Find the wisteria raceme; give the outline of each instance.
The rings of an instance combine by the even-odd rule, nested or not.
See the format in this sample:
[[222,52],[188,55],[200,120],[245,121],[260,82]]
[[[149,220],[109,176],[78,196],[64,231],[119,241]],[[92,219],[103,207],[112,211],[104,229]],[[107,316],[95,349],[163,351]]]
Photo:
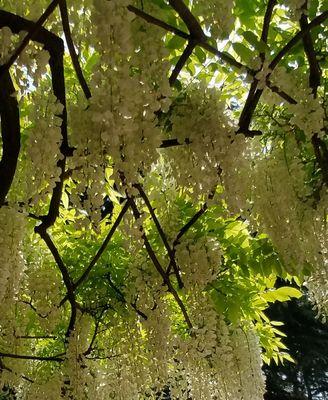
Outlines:
[[211,0],[205,4],[204,2],[200,1],[196,1],[195,4],[199,9],[199,11],[202,15],[204,20],[203,23],[206,28],[210,31],[212,37],[216,37],[222,39],[226,37],[230,33],[234,23],[233,6],[233,2],[219,1],[215,1]]
[[23,215],[13,208],[6,206],[1,208],[0,213],[0,225],[1,233],[0,238],[2,251],[1,252],[0,260],[1,264],[0,293],[1,303],[6,297],[11,298],[15,298],[20,289],[20,285],[24,269],[24,259],[22,251],[22,247],[25,230],[24,229],[25,220]]

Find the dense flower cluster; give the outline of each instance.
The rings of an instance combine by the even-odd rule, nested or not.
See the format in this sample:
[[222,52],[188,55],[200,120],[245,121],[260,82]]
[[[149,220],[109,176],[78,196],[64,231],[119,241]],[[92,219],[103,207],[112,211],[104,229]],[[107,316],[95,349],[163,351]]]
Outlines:
[[13,208],[5,206],[0,209],[0,228],[1,232],[0,237],[0,243],[2,250],[0,256],[1,269],[0,272],[0,299],[1,303],[7,298],[11,299],[15,298],[20,287],[20,284],[24,268],[24,260],[22,250],[22,242],[24,237],[25,231],[24,227],[25,223],[25,219],[23,215]]
[[220,0],[219,1],[211,0],[205,3],[199,0],[195,0],[195,5],[198,9],[203,18],[203,23],[206,28],[210,33],[212,37],[215,37],[219,39],[223,39],[228,36],[232,28],[235,21],[235,17],[233,14],[234,1],[229,2]]

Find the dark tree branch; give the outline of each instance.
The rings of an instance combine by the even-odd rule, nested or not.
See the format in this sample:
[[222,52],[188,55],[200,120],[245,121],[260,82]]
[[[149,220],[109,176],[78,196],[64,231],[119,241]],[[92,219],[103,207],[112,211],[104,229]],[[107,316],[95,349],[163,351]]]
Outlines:
[[264,90],[260,89],[256,89],[258,82],[254,77],[248,96],[241,114],[239,120],[239,128],[237,133],[241,133],[248,137],[252,137],[257,135],[261,135],[263,133],[260,131],[255,131],[249,129],[252,119],[255,110],[262,94]]
[[[242,133],[247,135],[245,136],[254,136],[257,134],[263,134],[259,131],[250,131],[249,128],[253,115],[260,98],[263,90],[257,90],[258,81],[254,75],[248,94],[245,104],[240,116],[239,121],[239,128],[237,133]],[[267,6],[264,18],[261,35],[261,40],[265,43],[267,43],[268,36],[270,24],[274,7],[276,3],[276,0],[269,0]],[[261,68],[262,70],[265,58],[265,53],[260,53],[261,63]]]
[[[303,45],[304,49],[309,65],[309,85],[312,90],[313,96],[316,97],[317,93],[317,89],[320,85],[321,81],[321,73],[320,66],[315,53],[314,45],[312,37],[311,32],[307,32],[303,38]],[[324,153],[325,147],[325,143],[319,138],[318,134],[314,134],[311,140],[315,156],[320,168],[323,177],[323,181],[327,186],[328,182],[328,159]],[[301,16],[299,21],[301,30],[302,31],[306,30],[308,23],[308,19],[306,15],[307,5],[307,0],[306,0],[302,8],[304,11]]]
[[323,180],[323,181],[327,187],[328,185],[328,162],[327,164],[328,157],[328,153],[327,148],[325,142],[324,142],[319,138],[317,133],[316,133],[312,136],[311,141],[314,150],[314,154],[317,162],[321,171]]
[[[161,27],[187,40],[191,38],[199,40],[196,44],[216,55],[225,62],[237,68],[245,68],[249,75],[255,77],[256,72],[245,66],[237,61],[231,56],[221,52],[206,42],[206,37],[199,38],[201,28],[198,22],[192,15],[189,10],[181,0],[171,0],[170,3],[184,21],[190,31],[198,24],[197,32],[199,33],[194,35],[189,35],[142,11],[130,6],[127,8],[132,12],[144,19],[148,22]],[[257,84],[254,83],[251,95],[246,107],[244,107],[239,124],[239,128],[238,133],[242,133],[248,137],[253,137],[257,135],[261,135],[262,131],[253,131],[249,129],[253,114],[262,94],[263,90],[256,90]],[[302,30],[295,35],[272,60],[268,68],[272,71],[281,60],[303,37],[307,33],[313,28],[323,22],[328,16],[328,10],[317,17]],[[261,38],[265,41],[267,40],[270,22],[275,2],[270,0],[265,15]],[[271,84],[268,76],[266,82],[267,86],[274,92],[281,96],[285,100],[292,104],[296,104],[296,101],[290,96],[275,86]]]
[[147,207],[154,222],[158,232],[166,249],[170,259],[170,264],[173,266],[174,272],[176,276],[179,288],[181,289],[184,285],[183,284],[175,258],[175,252],[174,248],[172,249],[168,242],[166,235],[163,230],[161,225],[149,200],[141,185],[140,184],[136,184],[135,186],[138,190]]
[[145,320],[149,319],[148,318],[146,314],[139,309],[138,309],[136,305],[136,300],[135,302],[131,302],[130,305],[135,311],[139,316]]
[[268,2],[264,18],[262,30],[261,34],[261,38],[262,42],[267,43],[270,25],[271,20],[273,12],[273,10],[277,2],[277,0],[268,0]]
[[18,339],[23,339],[40,340],[45,339],[45,340],[49,339],[56,340],[57,338],[57,336],[49,335],[41,335],[37,336],[33,335],[15,335],[15,338]]
[[[267,78],[266,82],[268,83],[270,75],[285,55],[287,55],[291,49],[311,31],[315,27],[319,25],[325,21],[328,17],[328,11],[327,11],[322,13],[322,14],[315,18],[293,37],[277,54],[270,63],[268,67],[271,71]],[[238,133],[249,133],[249,137],[255,134],[261,134],[260,131],[250,131],[249,128],[254,112],[262,94],[263,90],[258,88],[253,95],[249,96],[240,117]],[[295,100],[292,104],[296,104]]]
[[[153,264],[158,272],[161,276],[169,291],[173,296],[181,311],[184,317],[186,323],[190,331],[193,327],[185,306],[171,282],[168,276],[158,260],[158,259],[150,244],[146,235],[143,229],[141,228],[143,242],[147,252]],[[128,197],[128,201],[131,206],[136,222],[140,218],[140,214],[135,203],[134,199]]]
[[131,5],[130,5],[126,8],[131,12],[145,20],[147,22],[160,27],[169,32],[174,33],[174,34],[187,40],[190,40],[191,38],[189,34],[184,32],[179,29],[174,27],[159,19],[158,19]]
[[[129,206],[128,202],[126,202],[120,212],[117,218],[113,224],[105,239],[103,243],[89,264],[81,275],[76,282],[72,284],[74,291],[86,280],[90,273],[92,269],[96,264],[99,259],[105,250],[116,230],[124,216]],[[59,306],[62,306],[69,298],[68,292],[65,297],[61,301]]]
[[38,33],[42,26],[48,18],[53,12],[58,4],[59,0],[53,0],[41,16],[31,27],[32,28],[27,30],[28,32],[18,47],[6,63],[0,66],[0,78],[3,76],[4,72],[9,70],[9,69],[17,59],[24,50],[30,41],[31,40],[36,38]]
[[173,9],[175,10],[186,25],[190,33],[193,38],[200,42],[206,41],[206,36],[203,31],[199,23],[195,17],[183,1],[184,0],[168,0]]
[[59,4],[62,22],[64,32],[67,44],[72,61],[78,80],[86,98],[88,99],[91,98],[91,93],[87,83],[84,77],[75,48],[72,38],[69,23],[69,19],[66,0],[59,0]]
[[63,58],[64,52],[64,48],[60,54],[50,53],[49,63],[52,75],[52,83],[54,95],[63,106],[63,110],[61,115],[59,115],[62,119],[61,128],[62,142],[60,147],[60,151],[63,157],[58,160],[57,165],[61,172],[58,180],[55,185],[51,198],[47,215],[42,217],[41,229],[47,229],[54,224],[59,213],[60,202],[64,185],[66,164],[66,158],[72,155],[72,148],[70,148],[68,143],[67,120],[66,97],[65,89],[64,66]]
[[166,148],[179,146],[184,145],[188,145],[192,143],[190,140],[191,139],[186,138],[184,141],[184,143],[179,143],[177,139],[167,139],[163,140],[160,146],[160,148]]
[[[190,220],[181,228],[173,242],[173,250],[175,255],[175,251],[176,247],[180,242],[180,238],[188,232],[188,231],[197,221],[205,212],[208,208],[206,203],[204,203],[200,209],[200,210],[196,212]],[[166,273],[168,275],[170,274],[172,263],[170,262],[167,268]]]
[[7,353],[0,352],[0,358],[6,358],[21,359],[39,361],[47,361],[62,362],[65,360],[59,356],[64,355],[62,354],[55,356],[44,357],[40,356],[24,355],[22,355]]
[[180,230],[177,235],[173,243],[173,245],[174,247],[179,244],[179,240],[180,240],[182,236],[184,236],[189,230],[197,221],[206,211],[208,207],[206,202],[202,206],[190,219]]
[[14,178],[15,173],[20,150],[20,126],[18,102],[15,96],[15,90],[10,75],[9,71],[4,71],[2,77],[0,84],[0,108],[1,126],[2,148],[2,157],[0,163],[0,208],[4,203]]
[[95,327],[93,335],[87,350],[82,354],[85,356],[86,356],[90,354],[93,350],[93,346],[98,334],[99,330],[99,328],[103,314],[107,311],[109,307],[105,307],[107,308],[103,308],[101,312],[99,317],[95,320]]
[[[315,51],[312,37],[311,32],[307,32],[303,38],[303,42],[304,50],[308,60],[310,72],[309,70],[309,85],[312,89],[313,95],[316,96],[318,86],[320,86],[321,80],[321,72],[318,60],[317,59]],[[300,21],[300,26],[302,31],[307,28],[308,23],[308,19],[305,13],[307,6],[307,2],[306,0],[303,7],[304,11],[301,16]]]
[[36,23],[29,21],[24,18],[15,15],[11,13],[0,10],[0,27],[7,26],[15,33],[22,31],[34,32],[32,36],[34,40],[42,44],[45,50],[49,51],[50,56],[49,63],[52,76],[52,85],[54,94],[58,100],[63,106],[63,112],[58,116],[62,118],[61,128],[62,142],[60,148],[61,153],[63,157],[58,160],[57,165],[61,171],[60,176],[54,187],[47,215],[41,217],[42,223],[37,229],[47,229],[54,224],[56,219],[59,214],[59,209],[65,175],[66,157],[72,155],[72,148],[69,148],[67,130],[67,119],[66,100],[63,57],[64,53],[64,45],[62,40],[42,27],[40,26],[36,30]]
[[44,319],[48,317],[49,313],[48,313],[44,315],[39,313],[34,305],[33,304],[31,299],[30,301],[24,300],[20,300],[18,301],[24,304],[29,305],[32,310],[41,318]]
[[171,75],[169,79],[170,86],[173,86],[177,79],[179,74],[191,55],[196,45],[196,43],[192,41],[189,41],[182,54],[174,68]]
[[93,346],[98,334],[99,324],[100,326],[100,320],[97,320],[95,323],[95,327],[93,335],[88,348],[83,354],[85,356],[89,355],[93,350]]
[[288,94],[271,83],[269,79],[267,79],[266,82],[266,84],[271,91],[279,95],[279,96],[290,104],[297,104],[297,101],[292,97]]
[[212,54],[216,56],[227,64],[238,69],[244,69],[249,75],[253,76],[256,72],[247,66],[237,61],[234,57],[227,53],[224,53],[220,51],[215,47],[206,42],[199,42],[198,45]]

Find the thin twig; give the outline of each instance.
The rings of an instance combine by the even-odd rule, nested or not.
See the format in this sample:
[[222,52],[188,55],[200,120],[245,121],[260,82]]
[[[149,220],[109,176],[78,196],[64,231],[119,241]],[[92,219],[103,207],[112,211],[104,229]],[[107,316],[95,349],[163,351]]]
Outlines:
[[[273,12],[273,10],[277,2],[277,0],[268,0],[268,2],[264,18],[261,35],[261,41],[266,44],[267,43],[270,25],[271,20]],[[261,53],[261,54],[263,58],[263,53]]]
[[[127,304],[127,302],[123,293],[114,283],[111,278],[109,271],[106,275],[106,276],[111,287],[118,295],[121,302]],[[137,308],[136,303],[137,302],[131,302],[130,305],[139,316],[146,320],[148,319],[147,315]]]
[[169,24],[148,14],[141,10],[131,5],[130,5],[126,8],[131,12],[145,20],[147,22],[160,27],[169,32],[174,33],[174,34],[187,40],[191,39],[190,35],[189,34],[184,32],[177,28],[176,28]]
[[[239,119],[239,128],[237,133],[242,133],[248,136],[255,136],[255,134],[263,134],[259,131],[250,131],[249,128],[254,112],[259,101],[263,90],[258,90],[257,88],[259,80],[254,76],[249,90],[248,95]],[[263,43],[267,43],[268,36],[270,24],[274,7],[276,3],[276,0],[269,0],[267,6],[265,14],[262,28],[261,39]],[[261,65],[260,70],[262,69],[264,64],[265,58],[265,53],[261,52],[260,55],[261,61]]]
[[167,139],[163,140],[160,146],[160,148],[166,148],[179,146],[184,145],[188,145],[192,143],[190,140],[191,139],[186,138],[184,141],[184,143],[181,143],[177,140],[179,139]]
[[[107,246],[119,225],[129,207],[128,201],[126,202],[120,212],[117,218],[113,224],[105,239],[103,243],[89,264],[81,275],[76,281],[76,282],[72,284],[74,291],[86,280],[90,273],[92,269],[96,264],[99,259],[105,250]],[[60,301],[59,306],[62,306],[69,298],[68,294]]]
[[57,336],[47,335],[42,335],[38,336],[32,335],[15,335],[15,338],[18,339],[27,339],[36,340],[40,340],[45,339],[43,340],[49,339],[56,340],[57,338]]
[[[173,242],[173,251],[175,252],[176,247],[180,242],[181,237],[185,235],[189,230],[198,220],[206,211],[208,208],[206,201],[201,207],[189,220],[179,231],[176,237]],[[208,200],[214,199],[213,198],[215,194],[215,190],[213,190],[208,196]],[[167,268],[166,273],[168,276],[170,273],[170,269],[171,271],[172,264],[170,263]],[[219,173],[223,172],[222,171],[221,169]]]
[[[141,226],[142,237],[146,250],[153,264],[158,272],[161,276],[168,289],[168,291],[172,294],[182,313],[189,330],[192,330],[193,326],[190,319],[186,308],[172,284],[169,278],[159,261],[149,242],[147,237],[142,227]],[[128,198],[129,203],[131,206],[136,222],[140,218],[140,214],[133,198]]]
[[64,34],[65,34],[66,41],[74,68],[79,82],[84,94],[87,99],[91,98],[91,92],[85,79],[79,61],[75,48],[70,29],[69,23],[69,19],[66,0],[59,0],[59,4],[62,22]]
[[93,350],[93,346],[98,334],[99,326],[101,322],[101,319],[103,315],[109,308],[108,306],[107,308],[105,308],[101,311],[100,315],[95,322],[95,327],[93,335],[87,350],[82,354],[85,356],[86,356],[90,354]]
[[189,41],[173,70],[169,79],[170,86],[173,86],[177,79],[182,69],[191,55],[196,45],[196,43],[192,41]]
[[188,231],[197,221],[205,212],[207,209],[208,208],[207,203],[204,203],[202,206],[189,220],[179,231],[173,243],[174,247],[175,246],[179,243],[180,238],[188,232]]
[[25,300],[19,300],[19,302],[30,306],[30,307],[40,318],[44,319],[48,317],[50,313],[49,311],[48,313],[44,315],[39,313],[36,308],[32,303],[32,300],[29,301]]
[[[321,80],[321,72],[319,63],[317,59],[314,47],[312,36],[309,31],[303,38],[303,42],[304,50],[308,60],[310,72],[309,73],[309,85],[312,89],[313,95],[316,96],[318,86],[320,86]],[[308,24],[308,19],[305,13],[307,9],[307,2],[306,0],[302,8],[304,11],[300,18],[300,24],[301,30],[305,30]]]
[[47,361],[62,362],[65,360],[59,356],[61,356],[64,354],[60,354],[56,356],[43,357],[43,356],[23,355],[14,354],[10,353],[6,353],[0,352],[0,358],[6,358],[21,359],[39,361]]
[[146,205],[154,222],[158,232],[166,249],[170,259],[170,264],[173,266],[174,272],[176,276],[179,288],[181,289],[184,285],[183,284],[175,258],[175,253],[174,249],[172,249],[168,241],[165,233],[162,227],[148,198],[141,185],[142,184],[135,184],[135,186],[138,190]]

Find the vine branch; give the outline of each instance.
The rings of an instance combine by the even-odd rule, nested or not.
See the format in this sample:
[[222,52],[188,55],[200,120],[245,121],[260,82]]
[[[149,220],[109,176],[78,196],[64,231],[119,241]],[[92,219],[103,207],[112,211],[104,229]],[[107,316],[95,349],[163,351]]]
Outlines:
[[169,79],[170,86],[173,86],[177,79],[179,74],[191,55],[193,51],[197,44],[193,41],[189,41],[173,70]]
[[154,222],[158,232],[166,249],[170,259],[170,264],[173,266],[174,272],[176,276],[179,288],[181,288],[184,286],[180,274],[175,258],[175,253],[174,248],[173,250],[169,244],[169,243],[162,227],[148,198],[141,185],[140,184],[136,184],[135,186],[138,190],[147,207]]
[[[163,282],[167,285],[168,291],[172,294],[182,313],[189,330],[192,330],[193,326],[192,324],[186,308],[172,284],[168,276],[159,261],[149,242],[147,237],[142,227],[141,226],[142,237],[146,250],[152,262],[156,269],[163,279]],[[136,222],[140,217],[140,213],[137,207],[133,198],[129,197],[128,200],[131,206]]]
[[91,92],[85,79],[79,61],[78,56],[76,52],[70,29],[69,23],[69,19],[66,0],[59,0],[59,5],[61,16],[63,29],[67,45],[76,74],[78,80],[86,98],[87,99],[91,98]]
[[21,359],[27,360],[42,361],[47,361],[62,362],[65,360],[59,356],[64,355],[62,354],[55,356],[43,357],[43,356],[23,355],[14,354],[10,353],[6,353],[0,352],[0,358],[4,358]]
[[9,71],[4,71],[2,77],[0,88],[0,108],[1,126],[2,148],[2,155],[0,163],[0,207],[4,204],[7,195],[9,191],[15,175],[20,149],[20,126],[18,102],[15,96],[15,91],[13,83],[11,79]]

